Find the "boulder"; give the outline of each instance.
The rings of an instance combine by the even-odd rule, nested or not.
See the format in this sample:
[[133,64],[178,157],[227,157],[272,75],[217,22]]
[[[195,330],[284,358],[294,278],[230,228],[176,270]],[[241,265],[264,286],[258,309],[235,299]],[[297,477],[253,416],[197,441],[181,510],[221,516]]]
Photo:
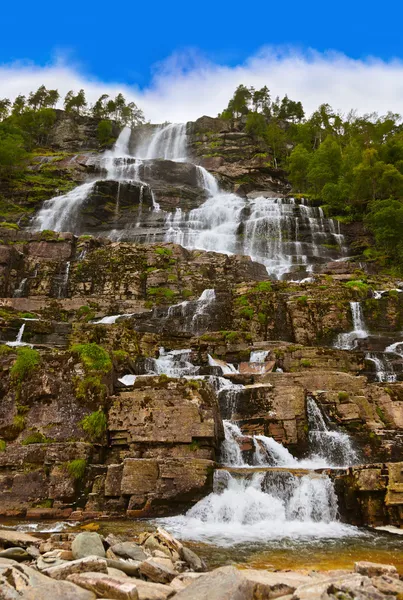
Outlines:
[[106,560],[108,567],[116,569],[130,576],[138,577],[139,573],[139,569],[141,562],[132,560],[128,561],[129,560],[117,559],[112,559],[107,557]]
[[97,556],[103,558],[105,558],[106,555],[101,536],[95,532],[82,532],[77,535],[72,544],[72,550],[74,559],[83,558],[87,556]]
[[206,565],[202,559],[194,552],[187,547],[183,547],[181,555],[183,561],[185,561],[192,571],[199,572],[206,571]]
[[106,560],[97,556],[87,556],[83,558],[66,562],[64,564],[53,566],[43,571],[45,574],[54,579],[62,580],[66,579],[70,574],[89,572],[96,572],[107,573],[107,565]]
[[192,583],[197,579],[203,575],[200,573],[185,572],[178,575],[175,579],[171,581],[170,586],[177,592],[182,590]]
[[0,530],[0,545],[4,546],[12,544],[14,548],[15,547],[19,547],[26,548],[31,545],[35,546],[39,546],[42,541],[40,538],[37,538],[29,534],[17,531],[9,530]]
[[107,598],[115,600],[139,600],[139,596],[136,582],[128,579],[127,577],[115,577],[101,573],[95,572],[91,573],[73,574],[68,577],[68,580],[82,587],[87,590],[94,592],[100,598]]
[[169,598],[175,594],[175,590],[171,586],[159,584],[159,583],[148,582],[138,579],[136,583],[139,599],[140,600],[165,600]]
[[17,547],[12,547],[5,550],[0,550],[0,558],[5,558],[14,560],[18,562],[31,559],[31,556],[25,549]]
[[117,544],[114,544],[111,548],[115,555],[128,559],[133,559],[139,561],[147,560],[147,556],[139,545],[133,542],[122,542]]
[[23,600],[49,600],[49,598],[64,600],[95,600],[96,596],[93,592],[84,589],[70,582],[64,581],[53,581],[43,584],[42,586],[28,589],[23,595]]
[[140,564],[140,568],[139,568],[141,575],[152,581],[156,583],[169,583],[176,577],[178,573],[174,569],[171,561],[168,562],[171,564],[166,564],[165,559],[153,558],[149,558]]
[[254,600],[254,594],[255,584],[244,577],[241,571],[231,566],[220,568],[198,578],[175,596],[175,600]]

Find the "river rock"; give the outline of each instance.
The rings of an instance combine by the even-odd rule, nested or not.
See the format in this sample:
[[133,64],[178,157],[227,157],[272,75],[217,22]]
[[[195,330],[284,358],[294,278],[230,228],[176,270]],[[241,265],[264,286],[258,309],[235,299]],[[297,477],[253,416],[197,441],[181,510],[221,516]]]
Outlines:
[[88,590],[93,592],[100,598],[109,598],[115,600],[139,600],[136,582],[125,577],[115,577],[101,573],[96,572],[92,573],[73,574],[68,577],[68,580]]
[[128,558],[140,561],[146,560],[147,556],[141,547],[137,544],[133,542],[122,542],[112,545],[111,549],[114,554],[123,558]]
[[117,569],[123,572],[128,575],[137,577],[139,574],[139,569],[141,562],[132,560],[115,559],[107,558],[106,561],[108,567]]
[[185,561],[192,571],[201,572],[206,571],[206,565],[202,559],[194,552],[190,549],[186,547],[183,547],[182,552],[182,559]]
[[159,550],[165,554],[175,562],[181,558],[183,547],[183,545],[164,529],[160,527],[158,527],[157,531],[152,533],[146,532],[140,536],[140,543],[147,549],[151,551]]
[[371,583],[383,594],[395,596],[398,598],[403,598],[403,583],[400,579],[393,576],[384,575],[379,577],[375,577],[371,579]]
[[255,584],[244,577],[241,571],[231,566],[220,568],[198,578],[175,596],[175,600],[254,600],[254,594]]
[[25,549],[17,547],[12,548],[8,548],[0,551],[0,558],[6,558],[14,560],[18,562],[31,559],[31,556]]
[[128,577],[128,575],[122,571],[118,569],[111,567],[107,567],[107,574],[114,577]]
[[29,534],[17,531],[9,530],[0,530],[0,545],[6,545],[13,544],[14,547],[20,547],[25,548],[30,545],[37,546],[41,544],[42,540],[33,536]]
[[184,589],[193,582],[197,579],[203,575],[200,573],[185,572],[180,574],[174,579],[171,581],[170,586],[177,592]]
[[54,579],[61,580],[67,579],[69,575],[77,573],[92,572],[96,572],[107,573],[107,565],[106,560],[96,556],[88,556],[83,558],[67,562],[63,564],[51,567],[43,571],[43,573]]
[[[154,558],[150,558],[140,563],[140,573],[148,579],[154,582],[159,583],[169,583],[175,578],[178,573],[174,570],[173,566],[172,561],[167,562],[166,559]],[[164,563],[160,562],[164,560]]]
[[72,544],[72,548],[73,556],[76,559],[83,558],[87,556],[97,556],[102,558],[106,558],[106,555],[101,536],[97,533],[93,532],[82,532],[77,535]]
[[138,579],[136,582],[137,589],[139,597],[139,600],[165,600],[171,597],[175,594],[175,590],[170,586],[164,585],[157,583],[143,581]]
[[22,596],[22,600],[49,600],[50,598],[54,600],[95,600],[96,596],[93,592],[89,591],[70,582],[64,581],[52,581],[51,581],[42,585],[43,586],[28,589]]
[[381,564],[364,561],[354,563],[354,571],[362,575],[366,575],[369,577],[373,577],[378,576],[387,575],[391,577],[399,578],[398,572],[395,566],[391,565]]

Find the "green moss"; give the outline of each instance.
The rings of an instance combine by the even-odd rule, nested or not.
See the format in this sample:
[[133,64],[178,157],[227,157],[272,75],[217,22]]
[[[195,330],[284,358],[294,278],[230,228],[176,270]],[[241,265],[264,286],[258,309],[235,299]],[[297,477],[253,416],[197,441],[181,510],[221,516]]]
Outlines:
[[9,354],[13,351],[12,348],[4,344],[1,344],[0,347],[0,357],[3,356],[5,356]]
[[197,440],[193,440],[190,445],[189,447],[192,452],[195,452],[200,449],[200,444]]
[[4,221],[2,222],[0,222],[0,228],[3,228],[13,230],[18,230],[20,229],[18,225],[18,224]]
[[147,290],[147,294],[150,296],[155,297],[158,299],[164,299],[171,300],[175,297],[175,292],[172,290],[168,288],[160,287],[151,287]]
[[170,248],[162,247],[159,247],[155,248],[155,253],[161,256],[172,256],[172,251]]
[[28,347],[22,347],[17,350],[17,358],[11,369],[10,374],[12,379],[14,383],[20,383],[37,368],[40,363],[40,355],[38,351],[32,348]]
[[13,428],[19,432],[23,431],[25,428],[26,423],[25,418],[21,415],[15,415],[13,419]]
[[78,320],[86,322],[87,322],[94,319],[96,314],[94,310],[89,306],[87,305],[82,305],[76,312],[77,321]]
[[6,445],[7,445],[5,440],[1,439],[0,440],[0,452],[4,452],[6,449]]
[[376,412],[380,419],[384,424],[387,424],[387,419],[383,410],[378,405],[376,408]]
[[79,480],[83,478],[85,474],[85,472],[87,465],[87,461],[84,459],[76,459],[71,461],[65,465],[68,472],[75,480]]
[[74,344],[71,348],[71,353],[78,355],[84,367],[87,372],[95,371],[101,373],[109,373],[112,368],[112,362],[108,353],[104,348],[95,343],[88,343],[86,344]]
[[239,313],[242,318],[249,320],[253,318],[254,314],[254,310],[252,307],[248,306],[249,307],[243,307],[240,311],[240,313]]
[[186,299],[187,298],[191,297],[193,294],[192,290],[188,289],[183,289],[181,293],[182,297]]
[[112,354],[113,358],[119,363],[123,363],[128,357],[129,356],[128,352],[127,352],[123,350],[116,350],[112,352]]
[[28,445],[42,443],[46,444],[49,443],[53,442],[53,439],[49,438],[48,439],[45,435],[38,431],[34,431],[28,435],[22,442],[22,445]]
[[89,437],[92,441],[96,441],[100,439],[104,434],[106,430],[107,426],[107,418],[105,414],[102,410],[98,410],[84,417],[80,423],[80,425],[84,431]]
[[297,303],[303,306],[306,306],[308,304],[307,300],[307,296],[305,295],[301,296],[300,295],[297,299]]
[[200,385],[201,387],[200,381],[196,380],[189,380],[187,385],[193,389],[197,389],[196,390],[200,389]]
[[307,359],[303,359],[300,361],[300,365],[304,368],[310,368],[312,365],[311,361]]
[[102,383],[101,379],[96,375],[89,375],[82,379],[76,379],[76,385],[75,390],[76,398],[83,401],[97,401],[103,403],[108,394],[108,389],[106,385]]
[[349,394],[347,392],[343,392],[343,391],[338,393],[338,398],[341,402],[345,401],[349,399]]
[[53,506],[53,500],[51,499],[45,499],[45,500],[33,504],[33,507],[36,508],[52,508]]
[[51,230],[43,230],[40,235],[40,239],[46,241],[54,241],[58,239],[59,238],[59,234]]
[[268,292],[272,291],[272,283],[269,281],[261,281],[263,282],[259,282],[252,290],[254,292]]
[[361,280],[352,280],[347,282],[346,281],[345,285],[347,288],[352,289],[355,291],[359,292],[360,296],[364,296],[368,294],[370,287],[369,285]]

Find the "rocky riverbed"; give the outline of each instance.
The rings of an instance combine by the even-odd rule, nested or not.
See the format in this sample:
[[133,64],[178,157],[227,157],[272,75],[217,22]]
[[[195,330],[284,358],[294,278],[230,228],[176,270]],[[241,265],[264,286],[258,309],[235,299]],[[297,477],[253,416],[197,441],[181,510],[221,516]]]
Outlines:
[[68,600],[91,600],[97,598],[124,600],[164,600],[170,598],[181,600],[264,600],[274,598],[284,598],[288,600],[357,598],[379,600],[399,599],[403,593],[403,583],[395,566],[364,561],[356,562],[352,570],[341,569],[322,571],[313,570],[247,569],[226,566],[211,570],[197,554],[163,529],[159,528],[152,532],[144,532],[134,537],[116,534],[101,535],[95,531],[83,531],[79,533],[55,533],[41,537],[9,529],[0,529],[0,598],[6,600],[23,599],[42,600],[51,596]]

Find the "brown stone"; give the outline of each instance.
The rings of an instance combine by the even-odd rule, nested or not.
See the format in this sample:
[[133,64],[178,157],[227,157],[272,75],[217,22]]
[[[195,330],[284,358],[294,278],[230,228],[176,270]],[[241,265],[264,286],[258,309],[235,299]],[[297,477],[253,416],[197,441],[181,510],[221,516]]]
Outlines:
[[99,573],[93,573],[72,574],[68,578],[68,580],[87,590],[94,592],[99,597],[108,598],[116,600],[139,600],[139,597],[136,582],[125,577],[113,577],[107,574]]

